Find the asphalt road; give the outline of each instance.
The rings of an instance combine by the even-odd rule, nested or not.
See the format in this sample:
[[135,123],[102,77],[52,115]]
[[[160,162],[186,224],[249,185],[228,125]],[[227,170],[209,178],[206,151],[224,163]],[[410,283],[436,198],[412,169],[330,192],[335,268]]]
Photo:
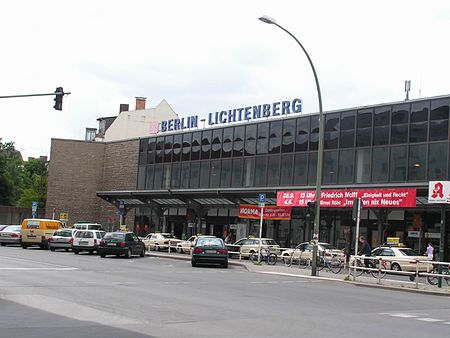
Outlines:
[[450,328],[450,299],[446,296],[434,296],[353,286],[342,283],[251,273],[235,266],[225,269],[210,267],[191,268],[189,262],[150,257],[129,259],[112,257],[103,259],[95,255],[66,253],[14,247],[1,247],[0,252],[0,338],[113,337],[335,337],[446,337]]

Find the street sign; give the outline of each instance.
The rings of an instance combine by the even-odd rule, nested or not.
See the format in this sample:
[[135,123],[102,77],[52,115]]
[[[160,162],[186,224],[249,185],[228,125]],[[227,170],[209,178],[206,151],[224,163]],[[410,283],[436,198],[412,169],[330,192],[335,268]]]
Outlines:
[[123,202],[121,201],[119,205],[119,214],[120,216],[124,216],[125,214],[125,206]]
[[265,207],[265,203],[264,202],[260,202],[259,205],[260,208],[264,208]]
[[37,201],[33,201],[32,204],[32,212],[36,212],[37,211],[38,203]]
[[62,221],[66,221],[66,223],[69,219],[69,217],[68,213],[64,212],[61,212],[60,215],[59,219]]
[[259,196],[259,202],[262,203],[266,201],[266,194],[260,193]]

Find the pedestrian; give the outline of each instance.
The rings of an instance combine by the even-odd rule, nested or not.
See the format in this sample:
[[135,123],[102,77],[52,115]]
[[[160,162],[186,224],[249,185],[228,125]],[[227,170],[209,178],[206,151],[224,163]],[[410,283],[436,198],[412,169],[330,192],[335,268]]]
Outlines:
[[428,245],[426,249],[426,253],[425,253],[428,257],[429,260],[434,260],[434,247],[430,244],[432,243],[428,243]]
[[[371,255],[371,248],[364,236],[360,236],[359,241],[361,243],[361,247],[358,253],[359,256],[364,255],[367,257]],[[366,268],[370,268],[371,266],[371,264],[370,259],[364,259],[364,264]]]
[[224,242],[226,244],[232,244],[232,236],[231,232],[228,232],[227,236],[225,237]]

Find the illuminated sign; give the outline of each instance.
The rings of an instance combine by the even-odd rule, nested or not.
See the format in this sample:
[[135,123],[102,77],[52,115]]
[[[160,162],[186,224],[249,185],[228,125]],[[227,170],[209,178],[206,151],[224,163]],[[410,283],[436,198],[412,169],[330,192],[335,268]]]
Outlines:
[[[254,120],[276,116],[279,116],[302,112],[302,100],[297,98],[290,101],[275,102],[271,104],[263,104],[232,109],[219,111],[208,114],[207,122],[209,126],[219,125],[238,122]],[[198,128],[199,115],[196,115],[191,116],[161,121],[160,132],[174,131],[194,128]]]

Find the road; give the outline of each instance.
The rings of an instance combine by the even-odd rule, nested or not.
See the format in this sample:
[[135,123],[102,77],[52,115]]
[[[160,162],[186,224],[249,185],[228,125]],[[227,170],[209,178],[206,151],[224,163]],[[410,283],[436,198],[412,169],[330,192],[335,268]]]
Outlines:
[[414,337],[447,336],[450,328],[450,299],[446,296],[434,296],[362,287],[335,282],[250,273],[239,267],[224,269],[212,267],[192,268],[188,262],[152,257],[126,259],[114,257],[103,259],[96,255],[66,253],[14,247],[1,247],[0,252],[0,338],[62,337],[66,338],[81,337],[297,337]]

